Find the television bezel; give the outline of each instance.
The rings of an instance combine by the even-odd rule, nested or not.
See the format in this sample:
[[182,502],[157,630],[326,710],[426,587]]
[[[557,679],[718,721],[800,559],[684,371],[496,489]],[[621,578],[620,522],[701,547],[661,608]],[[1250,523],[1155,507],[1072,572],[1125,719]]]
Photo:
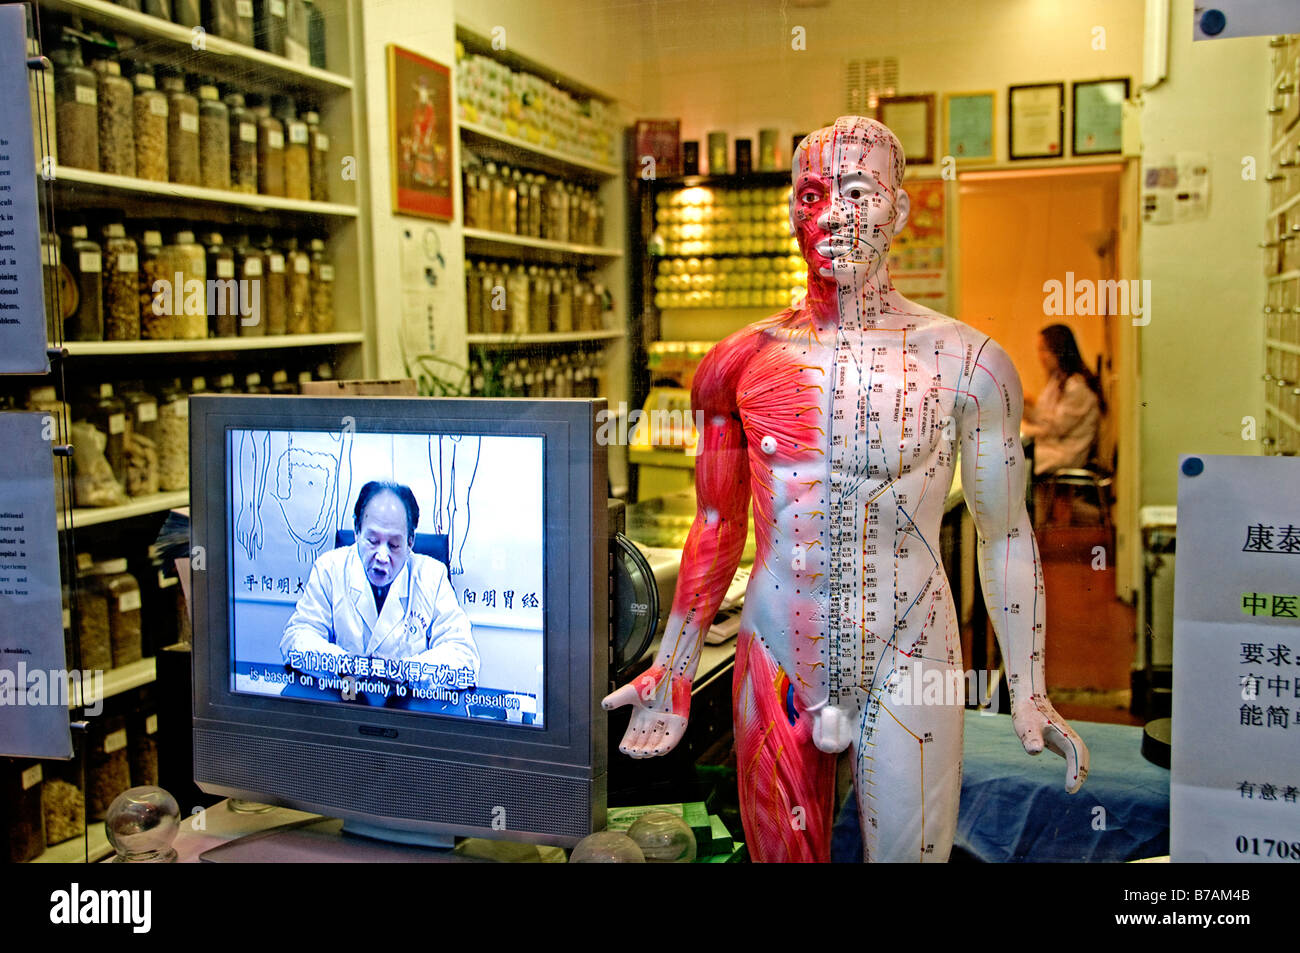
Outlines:
[[[599,703],[607,687],[609,634],[607,458],[596,437],[604,399],[445,398],[204,395],[190,398],[191,544],[193,557],[193,710],[195,730],[246,731],[291,742],[328,745],[500,769],[540,772],[562,778],[597,781],[601,793],[607,768],[606,717]],[[350,424],[354,432],[543,437],[544,509],[544,715],[543,726],[233,692],[231,513],[227,496],[230,469],[228,432],[232,430],[337,431]],[[331,804],[328,792],[309,800],[275,791],[249,790],[204,778],[196,757],[195,782],[207,792],[244,797],[363,822],[374,821]],[[403,821],[401,828],[465,834],[486,833],[491,830],[431,821]],[[567,843],[573,840],[527,831],[492,831],[513,839]],[[603,814],[603,802],[591,812]]]

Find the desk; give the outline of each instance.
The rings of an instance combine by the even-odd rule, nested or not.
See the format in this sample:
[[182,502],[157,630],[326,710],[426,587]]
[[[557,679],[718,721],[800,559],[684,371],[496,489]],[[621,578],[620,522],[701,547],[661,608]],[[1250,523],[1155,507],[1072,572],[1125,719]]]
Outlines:
[[[967,710],[965,722],[963,779],[954,855],[960,851],[984,862],[1032,861],[1037,862],[1081,861],[1118,862],[1169,854],[1169,771],[1147,762],[1140,754],[1141,727],[1075,722],[1073,726],[1091,750],[1090,776],[1075,796],[1064,791],[1064,760],[1048,751],[1035,758],[1025,753],[1007,715],[986,716]],[[857,862],[862,858],[856,801],[851,792],[834,825],[831,857],[838,862]],[[1095,808],[1104,808],[1105,830],[1094,829],[1102,816]]]

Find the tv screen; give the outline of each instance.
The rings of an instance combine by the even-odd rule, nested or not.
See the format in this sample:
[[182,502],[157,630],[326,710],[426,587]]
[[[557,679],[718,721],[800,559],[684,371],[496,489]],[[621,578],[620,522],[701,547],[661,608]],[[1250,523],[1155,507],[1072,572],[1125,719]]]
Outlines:
[[234,692],[537,726],[544,726],[544,437],[233,428],[228,430],[227,518],[230,561],[230,688]]
[[606,453],[597,429],[605,401],[340,397],[200,396],[190,400],[195,782],[206,792],[342,818],[352,831],[439,841],[458,834],[571,845],[603,824],[607,762],[606,720],[599,701],[607,689],[609,568]]

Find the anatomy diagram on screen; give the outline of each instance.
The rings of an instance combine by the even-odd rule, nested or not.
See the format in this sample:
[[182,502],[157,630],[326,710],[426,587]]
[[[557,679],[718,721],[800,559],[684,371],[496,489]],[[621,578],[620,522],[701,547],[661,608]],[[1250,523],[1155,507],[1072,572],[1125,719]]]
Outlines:
[[464,574],[463,551],[469,534],[471,513],[469,499],[478,467],[481,437],[435,436],[428,437],[429,468],[433,479],[434,501],[434,519],[433,532],[447,534],[452,575]]
[[238,431],[232,435],[232,523],[240,568],[273,578],[296,577],[335,543],[338,530],[352,530],[356,492],[370,479],[410,485],[420,506],[419,532],[447,535],[452,576],[465,573],[463,554],[471,532],[471,496],[480,461],[481,437],[471,436],[431,435],[409,436],[355,432],[351,425],[337,432]]
[[308,566],[324,551],[333,547],[336,531],[346,523],[351,494],[353,433],[349,427],[338,433],[312,435],[327,438],[318,450],[295,445],[295,434],[243,431],[236,438],[235,474],[236,502],[235,526],[236,538],[250,560],[258,556],[266,543],[265,510],[268,487],[280,518],[280,526],[294,543],[296,560]]

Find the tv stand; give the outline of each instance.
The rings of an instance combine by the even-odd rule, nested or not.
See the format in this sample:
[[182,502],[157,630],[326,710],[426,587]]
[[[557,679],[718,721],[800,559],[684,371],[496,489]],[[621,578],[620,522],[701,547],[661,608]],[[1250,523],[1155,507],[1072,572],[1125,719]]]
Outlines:
[[499,861],[520,862],[566,862],[565,852],[557,847],[479,839],[463,839],[454,847],[395,843],[356,833],[341,820],[280,807],[256,814],[233,812],[224,800],[183,820],[174,845],[180,862],[241,863],[305,862],[310,863],[430,863]]
[[360,831],[338,819],[317,817],[289,823],[235,839],[200,854],[198,860],[208,863],[415,863],[478,862],[478,858],[465,857],[454,853],[455,838],[448,838],[437,844],[399,843],[391,839],[392,832],[367,825]]

